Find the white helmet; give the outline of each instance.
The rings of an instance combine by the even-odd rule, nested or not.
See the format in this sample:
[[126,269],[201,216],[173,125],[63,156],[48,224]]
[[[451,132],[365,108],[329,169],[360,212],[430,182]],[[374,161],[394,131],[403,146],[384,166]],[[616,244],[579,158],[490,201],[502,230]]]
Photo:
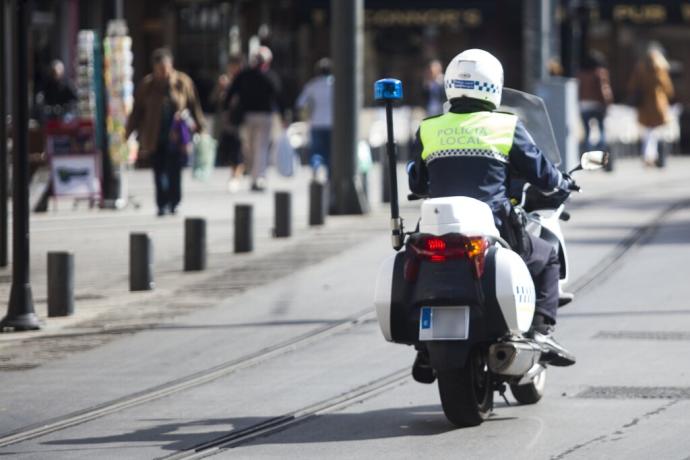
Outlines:
[[455,56],[446,69],[444,78],[445,90],[448,101],[464,96],[470,98],[488,101],[498,108],[500,104],[504,79],[503,68],[499,60],[488,52],[480,49],[469,49]]

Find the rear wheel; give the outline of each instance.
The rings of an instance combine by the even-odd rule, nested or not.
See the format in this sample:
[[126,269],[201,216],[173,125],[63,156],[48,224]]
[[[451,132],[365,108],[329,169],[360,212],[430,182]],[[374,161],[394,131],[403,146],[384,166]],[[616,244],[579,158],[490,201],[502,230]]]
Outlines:
[[491,375],[483,353],[479,349],[472,352],[463,368],[437,371],[439,392],[444,413],[449,421],[459,427],[475,426],[481,424],[489,415],[493,406],[493,384]]
[[523,385],[510,385],[510,388],[513,395],[518,402],[525,405],[537,403],[542,397],[544,393],[546,380],[546,369],[543,369],[533,380],[531,383]]

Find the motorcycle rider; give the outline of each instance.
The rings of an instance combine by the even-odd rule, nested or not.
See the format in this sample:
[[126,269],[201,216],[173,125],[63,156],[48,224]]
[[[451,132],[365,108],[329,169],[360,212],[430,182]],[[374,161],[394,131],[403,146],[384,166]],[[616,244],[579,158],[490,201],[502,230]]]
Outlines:
[[[466,196],[483,201],[491,207],[496,224],[502,236],[523,258],[534,281],[536,293],[536,307],[532,326],[528,334],[543,346],[542,360],[556,366],[568,366],[575,363],[575,357],[556,341],[553,336],[559,301],[559,260],[555,249],[551,244],[526,232],[521,214],[512,207],[508,192],[511,178],[518,175],[542,190],[563,193],[579,189],[570,177],[561,173],[539,149],[517,115],[495,111],[500,105],[504,78],[503,69],[499,60],[485,50],[469,49],[457,55],[447,67],[444,79],[445,92],[450,105],[450,112],[424,119],[417,132],[413,153],[415,160],[408,165],[410,191],[418,195],[431,197]],[[413,367],[413,375],[427,375],[430,370],[427,357],[420,351]]]

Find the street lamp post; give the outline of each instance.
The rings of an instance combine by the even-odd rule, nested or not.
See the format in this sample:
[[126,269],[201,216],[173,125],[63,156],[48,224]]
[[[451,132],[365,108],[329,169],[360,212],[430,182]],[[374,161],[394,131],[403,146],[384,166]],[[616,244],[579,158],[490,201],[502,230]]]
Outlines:
[[360,214],[368,212],[368,203],[361,184],[357,177],[356,158],[358,142],[358,118],[362,105],[363,90],[362,86],[363,64],[362,50],[363,34],[363,0],[331,0],[331,44],[334,75],[333,135],[331,143],[331,191],[335,197],[332,203],[331,214]]
[[28,145],[28,121],[29,117],[28,78],[28,20],[31,0],[12,0],[13,24],[13,68],[15,72],[14,85],[14,109],[13,124],[14,128],[13,167],[13,247],[12,283],[7,315],[0,323],[0,330],[9,328],[18,331],[40,329],[40,324],[34,310],[30,280],[29,263],[30,252],[29,241]]
[[7,156],[7,103],[8,97],[6,75],[7,70],[6,61],[7,37],[5,12],[6,10],[6,4],[5,0],[0,0],[0,267],[6,267],[8,264],[8,224],[7,189],[8,185]]

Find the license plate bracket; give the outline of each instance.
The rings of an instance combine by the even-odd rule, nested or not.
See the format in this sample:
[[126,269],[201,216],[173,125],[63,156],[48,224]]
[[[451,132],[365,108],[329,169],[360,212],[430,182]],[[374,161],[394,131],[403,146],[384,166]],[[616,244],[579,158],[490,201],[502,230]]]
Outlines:
[[467,340],[469,333],[469,326],[470,310],[469,306],[425,306],[420,308],[419,337],[419,341],[450,340]]

